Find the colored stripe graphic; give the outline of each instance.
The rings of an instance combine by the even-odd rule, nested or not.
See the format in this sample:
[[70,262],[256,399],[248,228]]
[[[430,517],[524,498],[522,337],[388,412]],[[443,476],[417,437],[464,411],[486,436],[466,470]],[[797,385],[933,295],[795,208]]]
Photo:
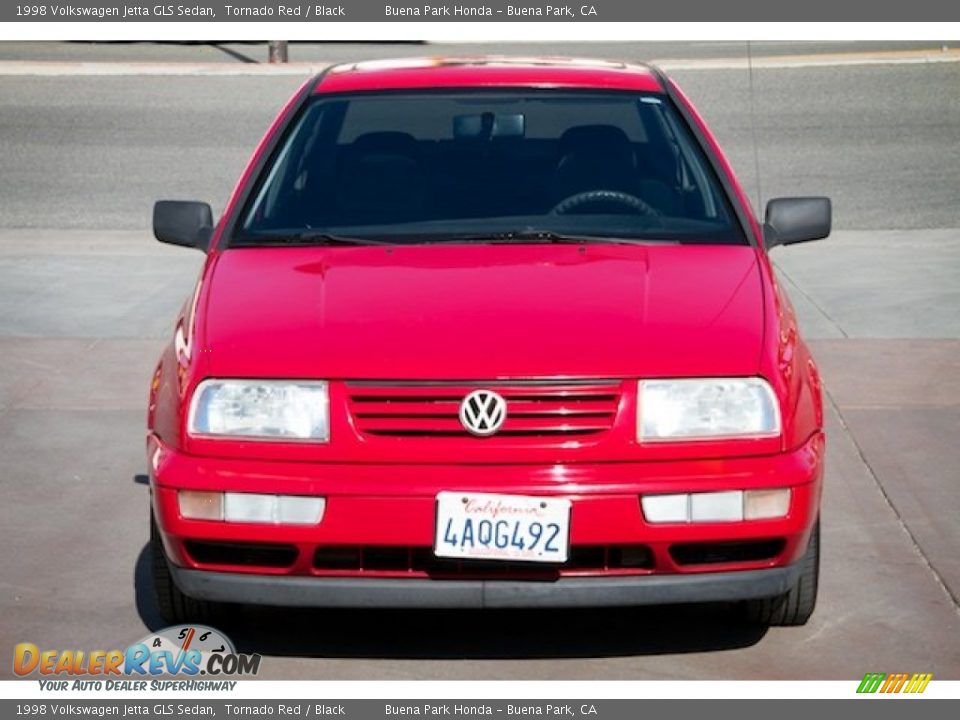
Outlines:
[[931,673],[920,673],[918,674],[914,674],[904,692],[911,693],[923,693],[933,676]]
[[880,673],[866,673],[856,692],[865,694],[880,693],[890,694],[895,693],[909,693],[914,694],[923,693],[929,683],[933,677],[932,673],[894,673],[890,674]]
[[897,692],[906,679],[906,675],[902,673],[892,673],[887,676],[886,680],[880,689],[880,693],[888,693]]
[[861,683],[856,692],[859,693],[876,693],[886,676],[884,673],[866,673]]

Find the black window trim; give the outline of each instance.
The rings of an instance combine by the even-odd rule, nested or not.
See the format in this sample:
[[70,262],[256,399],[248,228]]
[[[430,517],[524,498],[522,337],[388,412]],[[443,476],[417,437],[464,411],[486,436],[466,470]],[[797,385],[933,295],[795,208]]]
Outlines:
[[696,140],[701,150],[707,158],[716,178],[720,183],[727,198],[728,204],[732,207],[741,227],[744,236],[753,248],[763,248],[762,239],[755,237],[754,228],[746,211],[739,200],[729,176],[724,172],[722,164],[695,119],[689,111],[685,103],[678,96],[670,80],[661,69],[654,65],[645,63],[639,63],[651,71],[663,88],[666,95],[691,134]]
[[212,249],[222,251],[232,247],[238,225],[251,199],[263,181],[264,171],[274,160],[276,154],[290,131],[296,124],[320,85],[333,66],[325,69],[303,85],[294,100],[284,124],[266,138],[263,150],[249,173],[247,182],[241,187],[230,212],[221,219],[222,228]]

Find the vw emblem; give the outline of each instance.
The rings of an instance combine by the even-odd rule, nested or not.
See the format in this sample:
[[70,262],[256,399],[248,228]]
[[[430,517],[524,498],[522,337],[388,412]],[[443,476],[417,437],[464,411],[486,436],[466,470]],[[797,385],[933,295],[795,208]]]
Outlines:
[[506,419],[507,409],[505,400],[495,392],[488,390],[476,390],[465,397],[460,406],[459,413],[459,418],[464,428],[469,432],[478,436],[488,436],[497,432],[501,427]]

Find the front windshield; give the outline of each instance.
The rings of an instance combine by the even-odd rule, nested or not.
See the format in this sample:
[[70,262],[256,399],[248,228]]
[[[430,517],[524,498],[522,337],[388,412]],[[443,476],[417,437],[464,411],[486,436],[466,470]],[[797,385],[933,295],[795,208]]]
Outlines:
[[350,238],[402,243],[495,239],[514,242],[533,237],[611,238],[647,242],[746,244],[710,165],[665,96],[654,94],[525,90],[423,92],[317,96],[304,110],[262,174],[243,216],[234,245]]

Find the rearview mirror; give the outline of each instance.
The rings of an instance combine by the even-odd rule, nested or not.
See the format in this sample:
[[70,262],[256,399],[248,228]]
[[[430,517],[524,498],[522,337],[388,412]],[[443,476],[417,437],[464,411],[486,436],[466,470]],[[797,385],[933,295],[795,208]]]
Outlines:
[[767,205],[763,231],[765,248],[770,249],[779,245],[786,245],[826,238],[831,233],[832,208],[830,199],[825,197],[796,197],[794,198],[778,198],[770,200]]
[[211,207],[207,203],[190,201],[159,201],[154,204],[153,217],[153,231],[156,238],[161,242],[179,246],[190,247],[206,251],[213,231],[213,220]]
[[454,138],[458,140],[470,139],[488,140],[492,138],[523,138],[525,133],[525,116],[519,112],[514,114],[485,112],[481,114],[469,114],[453,116],[453,128]]

